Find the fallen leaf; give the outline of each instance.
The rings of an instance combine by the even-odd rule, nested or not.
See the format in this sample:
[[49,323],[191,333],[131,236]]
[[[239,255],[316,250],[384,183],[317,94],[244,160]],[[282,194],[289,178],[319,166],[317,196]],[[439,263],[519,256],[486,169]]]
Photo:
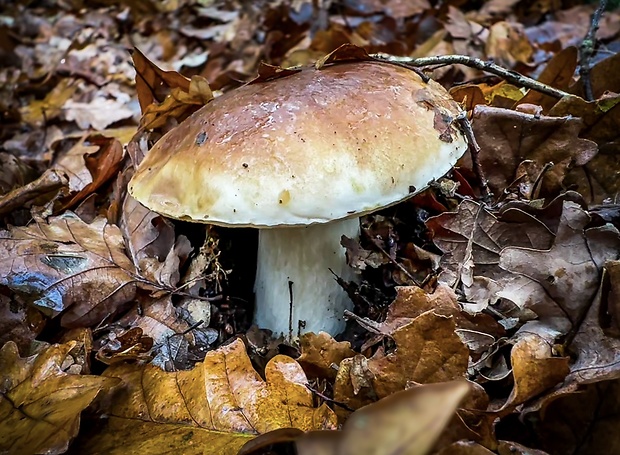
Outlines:
[[134,266],[125,254],[123,237],[117,227],[100,218],[88,225],[69,211],[60,216],[51,218],[46,222],[41,220],[28,227],[12,227],[7,231],[0,231],[0,256],[8,259],[0,264],[0,283],[31,299],[34,305],[46,314],[52,317],[64,312],[61,322],[64,327],[88,326],[99,322],[117,311],[134,297],[138,280]]
[[59,211],[73,207],[85,199],[118,173],[125,157],[125,153],[121,144],[118,140],[98,135],[91,134],[84,137],[64,155],[53,164],[51,168],[68,176],[70,194],[60,201]]
[[[509,298],[520,307],[526,306],[534,311],[552,327],[566,334],[573,324],[577,324],[594,297],[599,285],[600,276],[605,259],[615,258],[616,252],[620,247],[620,235],[616,229],[610,226],[584,230],[591,217],[575,203],[565,200],[555,239],[550,249],[542,250],[511,246],[503,249],[500,255],[500,267],[521,277],[519,286],[529,286],[529,296],[522,294],[531,303],[519,302],[520,298],[511,298],[509,290],[505,289],[501,294],[504,298]],[[550,306],[550,299],[560,311],[554,311]]]
[[147,453],[161,453],[162,446],[183,454],[203,454],[206,447],[210,453],[234,455],[245,443],[256,435],[285,427],[299,428],[304,431],[316,429],[334,429],[336,417],[327,406],[314,407],[312,393],[306,388],[307,380],[300,366],[291,358],[281,355],[274,357],[267,365],[264,380],[255,372],[240,339],[207,354],[204,361],[188,371],[164,372],[154,366],[114,365],[105,372],[105,376],[119,378],[122,382],[116,395],[111,396],[106,409],[109,419],[104,427],[91,437],[78,441],[80,452],[94,454]]
[[391,335],[396,346],[391,352],[382,347],[367,361],[364,373],[373,386],[360,395],[358,388],[354,387],[355,379],[352,361],[343,361],[336,377],[334,388],[334,399],[355,409],[355,405],[370,402],[375,396],[380,399],[407,388],[412,383],[428,383],[448,381],[463,377],[467,368],[469,352],[455,331],[455,324],[453,318],[436,314],[431,309],[417,317],[410,322],[396,329]]
[[[572,77],[575,71],[577,64],[578,51],[576,47],[570,46],[557,53],[553,57],[545,67],[537,79],[541,83],[562,90],[567,90],[572,81]],[[518,105],[527,103],[532,104],[539,105],[543,108],[543,112],[547,113],[559,100],[535,90],[530,89],[522,99],[517,103]],[[574,116],[581,117],[573,112]],[[557,116],[566,116],[567,114]]]
[[32,344],[35,339],[41,332],[45,326],[45,318],[40,312],[26,303],[9,297],[5,295],[0,291],[0,346],[10,341],[14,342],[21,353],[25,355],[30,352]]
[[311,332],[302,335],[299,340],[301,352],[300,356],[297,360],[309,377],[314,378],[320,378],[335,379],[338,371],[338,367],[343,360],[347,358],[353,357],[356,353],[352,350],[349,342],[337,342],[332,336],[325,332],[320,332],[317,334]]
[[535,427],[540,439],[542,448],[553,454],[571,453],[576,455],[605,454],[619,453],[620,449],[620,441],[616,429],[620,423],[620,380],[616,379],[611,381],[596,382],[580,387],[579,391],[555,397],[546,407]]
[[69,99],[64,103],[63,108],[64,118],[68,121],[75,121],[79,128],[83,130],[87,130],[91,128],[98,131],[103,131],[109,126],[119,121],[131,118],[135,114],[132,110],[128,108],[125,100],[121,99],[112,99],[99,96],[88,102],[79,102]]
[[147,107],[153,103],[161,103],[165,99],[168,89],[180,88],[188,93],[190,80],[176,71],[166,71],[162,70],[152,62],[138,49],[134,48],[132,55],[132,59],[137,73],[136,80],[136,89],[142,113],[144,113]]
[[41,100],[32,101],[29,105],[23,107],[20,111],[24,121],[34,126],[42,126],[51,120],[57,118],[62,113],[62,109],[65,104],[74,94],[77,89],[77,85],[73,79],[68,78],[64,78]]
[[29,207],[31,203],[45,204],[59,196],[59,192],[64,188],[68,186],[68,179],[64,173],[53,169],[47,169],[39,178],[0,197],[0,215],[6,215],[20,208]]
[[464,380],[444,383],[419,385],[407,390],[396,393],[354,412],[344,425],[342,432],[336,438],[333,433],[321,432],[313,432],[301,437],[296,444],[299,455],[329,454],[338,455],[366,455],[377,454],[394,455],[398,454],[409,455],[423,455],[428,453],[455,412],[458,405],[469,391],[469,386]]
[[448,446],[445,447],[436,453],[436,455],[493,455],[496,453],[473,441],[457,441]]
[[[569,166],[583,166],[597,154],[597,147],[594,142],[578,137],[583,123],[578,119],[570,117],[555,117],[539,116],[493,107],[477,106],[474,110],[472,123],[475,135],[481,148],[480,161],[491,189],[496,194],[501,194],[515,179],[515,170],[522,161],[529,160],[536,164],[532,171],[532,183],[541,178],[541,196],[558,194]],[[553,164],[549,170],[544,167],[549,163]]]
[[187,259],[192,250],[191,244],[185,236],[175,237],[174,226],[169,220],[143,206],[128,194],[123,203],[120,224],[120,228],[124,235],[131,258],[142,276],[165,287],[172,289],[179,283],[181,266]]
[[507,401],[498,412],[512,411],[516,406],[550,389],[557,384],[563,381],[569,371],[569,358],[553,356],[551,343],[538,335],[525,333],[518,340],[511,350],[511,361],[514,384],[512,391]]
[[60,454],[66,451],[71,440],[77,435],[80,425],[80,414],[94,399],[100,391],[107,389],[116,383],[115,379],[98,376],[79,375],[80,366],[71,362],[70,352],[76,347],[76,342],[60,345],[53,345],[36,355],[20,359],[15,343],[7,342],[0,351],[0,450],[7,453],[39,453]]

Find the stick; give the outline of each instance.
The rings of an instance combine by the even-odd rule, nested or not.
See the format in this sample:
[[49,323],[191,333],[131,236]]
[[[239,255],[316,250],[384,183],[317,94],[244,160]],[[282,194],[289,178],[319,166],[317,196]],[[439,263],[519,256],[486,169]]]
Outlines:
[[393,56],[388,54],[378,53],[370,56],[378,60],[415,67],[434,66],[443,66],[456,64],[460,64],[478,69],[498,76],[514,84],[540,92],[558,99],[569,95],[568,93],[547,85],[514,71],[506,69],[493,63],[476,58],[463,55],[448,55],[419,58]]
[[601,17],[607,5],[607,0],[600,0],[598,8],[595,11],[592,17],[590,27],[580,46],[580,67],[579,72],[583,85],[585,101],[592,101],[594,98],[590,76],[591,64],[591,60],[595,52],[596,46],[596,34],[598,30]]
[[477,178],[478,178],[481,189],[483,201],[487,204],[491,202],[492,196],[488,186],[488,181],[485,176],[479,159],[479,155],[481,150],[475,138],[471,124],[467,118],[465,113],[464,113],[456,118],[456,119],[467,139],[471,157],[473,170]]

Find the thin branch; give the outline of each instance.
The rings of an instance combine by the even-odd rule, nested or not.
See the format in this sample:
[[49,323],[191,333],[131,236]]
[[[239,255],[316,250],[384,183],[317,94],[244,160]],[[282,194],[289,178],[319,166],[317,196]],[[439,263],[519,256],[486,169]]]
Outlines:
[[414,67],[437,66],[443,66],[456,64],[460,64],[478,69],[485,72],[496,75],[516,85],[537,91],[558,99],[569,95],[568,93],[545,84],[523,75],[515,71],[509,70],[491,62],[463,55],[447,55],[421,58],[417,58],[394,56],[387,54],[380,53],[370,55],[376,59],[382,61]]
[[595,11],[592,17],[590,27],[580,46],[580,67],[579,72],[583,85],[585,99],[591,102],[594,98],[590,76],[591,65],[591,61],[596,49],[596,34],[599,28],[599,22],[607,4],[607,0],[600,0],[598,8]]
[[385,336],[385,333],[381,332],[381,324],[368,318],[361,317],[350,311],[345,309],[344,312],[344,316],[345,320],[352,319],[358,323],[361,327],[370,332],[377,335]]
[[492,198],[492,194],[489,189],[488,185],[488,181],[485,176],[480,162],[479,155],[481,150],[475,138],[471,124],[467,118],[465,113],[464,113],[456,118],[456,120],[459,124],[467,139],[471,157],[473,170],[479,181],[484,202],[490,203]]
[[346,404],[342,402],[340,402],[328,397],[308,384],[305,384],[306,388],[323,400],[323,401],[331,403],[340,407],[348,411],[353,412],[356,410],[350,407]]

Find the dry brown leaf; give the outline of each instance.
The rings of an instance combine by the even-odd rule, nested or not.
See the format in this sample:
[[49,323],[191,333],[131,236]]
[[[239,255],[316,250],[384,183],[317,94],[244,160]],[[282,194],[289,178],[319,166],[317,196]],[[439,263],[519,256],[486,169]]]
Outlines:
[[597,382],[580,387],[579,392],[567,394],[556,398],[546,407],[536,428],[537,432],[540,436],[541,446],[551,454],[565,454],[569,453],[577,455],[604,454],[614,454],[620,452],[620,438],[616,430],[620,424],[620,380]]
[[431,6],[428,0],[358,0],[358,1],[350,3],[350,6],[361,13],[368,14],[377,13],[381,12],[396,19],[400,19],[422,13],[431,8]]
[[136,89],[141,109],[143,113],[150,104],[163,102],[169,89],[179,88],[185,92],[189,91],[190,80],[184,76],[175,71],[168,71],[162,70],[152,62],[138,49],[134,48],[132,55],[132,59],[136,70]]
[[394,394],[354,412],[344,425],[342,432],[336,438],[333,433],[314,432],[300,438],[297,442],[297,450],[300,455],[369,455],[373,454],[392,455],[423,455],[428,453],[454,414],[458,405],[471,389],[464,380],[445,383],[422,385]]
[[494,282],[505,273],[499,266],[500,253],[504,247],[513,245],[530,248],[545,249],[550,247],[553,239],[552,233],[546,225],[522,210],[515,208],[505,210],[501,219],[479,204],[467,200],[460,203],[457,212],[448,212],[429,219],[426,224],[432,232],[435,244],[445,253],[442,257],[441,264],[443,270],[439,279],[452,287],[461,282],[467,301],[475,305],[465,305],[466,310],[477,313],[495,300],[494,296],[499,290]]
[[171,119],[179,123],[208,102],[213,98],[213,94],[207,81],[201,76],[195,75],[191,78],[187,92],[180,88],[173,88],[168,96],[159,104],[154,103],[147,106],[140,121],[141,128],[148,130],[160,128],[166,125]]
[[116,363],[127,361],[144,361],[151,360],[147,353],[153,348],[153,339],[144,335],[142,329],[138,327],[134,327],[116,336],[112,337],[108,343],[97,351],[96,358],[103,363],[110,365]]
[[[484,314],[471,315],[463,311],[457,300],[455,292],[444,283],[440,283],[431,294],[416,286],[397,287],[397,296],[390,305],[385,320],[377,328],[385,334],[391,334],[398,328],[408,323],[425,312],[431,310],[437,314],[453,317],[457,328],[457,332],[463,342],[467,345],[471,352],[480,354],[488,349],[494,344],[496,339],[505,335],[503,328],[494,318]],[[364,346],[371,344],[367,341]]]
[[63,106],[63,110],[64,118],[69,121],[75,121],[79,128],[83,130],[87,130],[91,128],[98,131],[102,131],[114,123],[123,120],[133,117],[134,113],[127,105],[129,101],[121,98],[117,99],[113,99],[102,96],[98,96],[89,102],[79,102],[69,99]]
[[33,126],[42,126],[51,120],[57,118],[62,112],[62,108],[67,101],[73,96],[78,86],[72,78],[64,78],[47,94],[44,99],[33,101],[28,105],[24,107],[20,110],[23,120]]
[[19,187],[0,197],[0,216],[6,215],[17,209],[28,207],[33,203],[44,204],[58,197],[63,190],[68,186],[68,180],[64,173],[53,169],[48,169],[37,179],[23,186]]
[[489,29],[489,35],[485,43],[485,52],[487,57],[504,67],[511,68],[517,63],[529,64],[534,52],[534,49],[524,32],[523,25],[504,21],[500,21],[493,24]]
[[[577,354],[577,359],[571,366],[571,370],[566,379],[563,388],[570,392],[574,385],[578,385],[619,378],[620,374],[620,339],[616,336],[610,336],[606,333],[609,328],[610,316],[620,304],[617,300],[619,284],[618,278],[620,274],[620,262],[613,260],[604,264],[609,274],[605,278],[598,293],[590,306],[583,322],[576,332],[573,341],[569,347],[570,351]],[[608,295],[602,290],[608,285],[612,293]]]
[[51,317],[64,312],[61,322],[64,327],[88,326],[99,322],[118,311],[120,307],[133,299],[138,279],[133,265],[124,253],[124,241],[117,227],[99,217],[89,225],[70,212],[66,212],[60,216],[50,218],[47,222],[39,221],[29,227],[13,227],[6,231],[0,231],[0,256],[6,259],[0,265],[0,283],[23,295],[28,296],[39,309]]
[[23,186],[33,181],[36,177],[36,173],[34,169],[16,156],[12,154],[4,152],[0,152],[0,196],[5,194],[15,189]]
[[475,442],[471,441],[464,441],[458,441],[450,445],[443,448],[434,455],[493,455],[496,453]]
[[192,250],[191,245],[186,237],[182,236],[175,238],[174,226],[169,220],[143,206],[128,194],[123,203],[120,223],[120,227],[127,241],[127,245],[131,258],[142,276],[167,288],[174,288],[180,282],[180,267],[187,259]]
[[398,391],[406,389],[408,385],[414,382],[419,383],[427,383],[448,381],[462,377],[467,367],[469,354],[468,350],[455,332],[455,323],[453,318],[439,315],[431,310],[419,316],[411,322],[397,329],[392,335],[396,345],[394,352],[386,352],[382,349],[378,350],[368,362],[369,369],[375,376],[373,385],[378,397],[382,398]]
[[25,355],[30,352],[32,343],[41,332],[45,326],[45,320],[43,315],[37,310],[26,303],[9,297],[0,292],[0,346],[4,345],[6,342],[11,341],[15,343],[21,353]]
[[82,366],[74,362],[70,354],[76,346],[75,342],[48,347],[37,355],[20,359],[15,343],[8,342],[0,350],[0,451],[13,454],[24,453],[39,453],[60,454],[66,451],[69,443],[77,434],[80,424],[80,413],[90,404],[100,391],[109,388],[117,382],[115,379],[98,376],[79,375]]
[[[369,359],[361,364],[355,361],[359,356],[343,361],[334,384],[334,399],[355,409],[362,404],[367,404],[375,398],[380,399],[407,388],[414,383],[428,383],[448,381],[463,377],[468,364],[469,351],[455,332],[455,323],[453,318],[436,314],[431,310],[422,314],[406,324],[397,328],[391,335],[396,345],[393,351],[388,352],[382,347]],[[357,372],[354,368],[357,364],[362,366],[362,370]],[[338,416],[343,417],[347,414],[340,412]]]
[[[153,340],[154,349],[149,353],[152,357],[150,363],[157,366],[166,371],[173,371],[177,366],[186,368],[188,344],[199,344],[204,347],[212,344],[214,340],[209,338],[208,321],[190,331],[190,325],[179,316],[179,308],[172,304],[171,297],[168,295],[163,297],[134,308],[123,316],[118,322],[119,327],[140,328],[143,334]],[[114,335],[110,334],[100,340],[102,347],[113,339]],[[207,302],[199,302],[203,305],[211,305]]]
[[310,378],[335,379],[340,364],[344,359],[352,357],[356,354],[352,349],[348,341],[338,342],[330,335],[324,331],[317,334],[311,332],[302,335],[299,340],[301,352],[300,358],[296,359]]
[[242,341],[237,340],[207,354],[204,361],[189,371],[165,372],[154,366],[114,365],[106,371],[105,376],[118,378],[123,382],[117,395],[111,396],[106,412],[109,416],[108,423],[93,436],[80,441],[79,451],[92,454],[161,453],[161,448],[185,454],[201,454],[208,448],[209,453],[234,455],[248,440],[259,434],[286,427],[298,428],[304,431],[316,429],[334,429],[336,417],[327,406],[313,407],[313,395],[306,386],[308,381],[300,366],[291,358],[281,355],[276,356],[266,365],[264,381],[253,368]]
[[[555,54],[538,77],[538,81],[542,83],[561,90],[567,90],[570,84],[577,65],[578,52],[576,47],[570,46]],[[525,96],[518,102],[519,105],[528,103],[538,105],[542,107],[545,114],[559,101],[557,99],[534,90],[529,90]],[[571,112],[572,115],[579,117],[581,116]],[[558,116],[565,116],[569,113],[557,115]]]
[[516,442],[510,441],[500,441],[498,446],[497,451],[499,455],[548,455],[547,452],[540,450],[532,449]]
[[614,199],[620,192],[620,181],[613,172],[620,166],[617,150],[620,139],[620,95],[610,94],[598,100],[589,102],[575,96],[568,96],[561,99],[554,105],[549,114],[556,116],[572,115],[581,118],[583,122],[583,128],[581,135],[585,138],[595,141],[599,146],[599,153],[582,168],[572,169],[565,182],[581,192],[590,203],[601,203],[607,199]]
[[[540,178],[540,196],[556,196],[563,187],[562,184],[568,168],[572,166],[583,166],[597,154],[597,147],[594,142],[578,137],[583,124],[579,119],[570,117],[552,117],[540,116],[491,107],[476,106],[473,116],[473,129],[481,149],[480,160],[491,189],[495,194],[501,194],[516,178],[515,171],[520,163],[529,160],[536,164],[531,170],[530,179],[533,185]],[[528,197],[534,188],[530,188],[523,194]],[[549,170],[544,168],[549,162],[553,164]]]
[[[550,249],[544,250],[510,246],[503,249],[500,255],[500,268],[517,275],[510,286],[504,285],[502,296],[511,300],[521,307],[528,307],[538,314],[541,320],[545,320],[545,324],[562,333],[567,333],[573,324],[578,323],[594,297],[599,286],[600,277],[605,260],[615,258],[620,247],[620,233],[611,225],[584,230],[591,217],[574,202],[565,201],[554,241]],[[523,288],[520,292],[516,287]],[[554,341],[544,336],[550,342]]]
[[70,194],[61,200],[61,206],[56,210],[61,211],[74,206],[92,194],[105,183],[117,174],[122,165],[125,155],[122,144],[117,140],[94,134],[84,136],[83,138],[64,155],[53,164],[52,168],[67,175],[69,179],[69,188]]
[[511,362],[514,381],[513,389],[507,401],[498,412],[510,412],[518,405],[550,389],[557,384],[563,381],[569,371],[569,357],[553,357],[552,346],[549,342],[538,335],[525,333],[518,340],[511,350]]

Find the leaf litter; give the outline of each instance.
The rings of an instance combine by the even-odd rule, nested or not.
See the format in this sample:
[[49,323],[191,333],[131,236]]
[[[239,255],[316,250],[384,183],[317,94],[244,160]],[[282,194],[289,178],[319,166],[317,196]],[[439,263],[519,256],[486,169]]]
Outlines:
[[[618,254],[619,234],[617,156],[620,81],[617,52],[620,29],[617,10],[603,13],[590,77],[595,100],[586,100],[583,83],[574,72],[595,5],[567,4],[556,10],[550,2],[492,1],[477,8],[459,1],[436,7],[429,2],[367,1],[338,6],[329,2],[179,2],[122,3],[104,8],[75,2],[44,7],[17,2],[13,11],[3,11],[0,116],[0,285],[3,397],[0,433],[15,436],[1,441],[3,450],[90,453],[160,453],[163,447],[185,453],[283,453],[295,444],[299,453],[500,453],[603,453],[619,445],[611,435],[617,422],[619,366]],[[335,339],[326,333],[307,334],[292,346],[250,325],[254,252],[251,235],[191,227],[148,211],[125,193],[132,170],[154,141],[214,97],[254,78],[286,77],[292,65],[323,65],[339,55],[364,59],[376,52],[418,57],[457,53],[492,61],[568,93],[561,100],[461,65],[426,67],[423,71],[445,85],[467,109],[480,150],[480,163],[494,198],[484,201],[474,165],[465,157],[454,172],[420,196],[362,220],[362,238],[343,240],[350,265],[361,280],[344,284],[354,303],[347,331]],[[332,55],[331,51],[348,42],[361,47]],[[102,421],[104,426],[80,425],[81,412],[89,423]],[[133,45],[133,66],[127,53]]]

